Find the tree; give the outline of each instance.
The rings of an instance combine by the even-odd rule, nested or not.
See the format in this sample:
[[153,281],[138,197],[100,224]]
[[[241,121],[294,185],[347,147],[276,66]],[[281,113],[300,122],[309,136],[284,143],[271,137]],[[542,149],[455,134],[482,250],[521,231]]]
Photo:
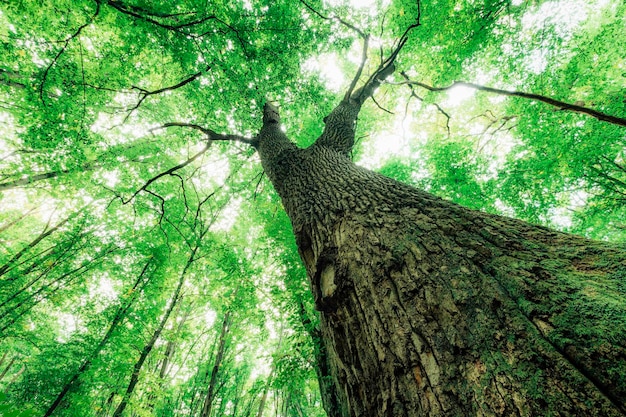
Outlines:
[[[626,415],[625,297],[626,253],[623,244],[594,241],[500,215],[507,214],[591,236],[622,238],[624,145],[621,58],[608,50],[626,43],[621,26],[626,7],[616,2],[582,6],[587,14],[571,26],[556,23],[563,8],[558,2],[438,2],[436,6],[399,0],[367,10],[308,2],[161,2],[56,0],[42,4],[26,1],[0,8],[3,61],[0,72],[3,105],[0,178],[2,196],[0,265],[12,281],[0,293],[7,308],[0,354],[15,359],[1,381],[12,405],[23,403],[45,413],[80,371],[81,395],[65,396],[69,412],[79,415],[142,413],[260,415],[280,403],[285,414],[305,414],[323,402],[332,416],[391,415]],[[405,127],[413,133],[404,146],[413,152],[367,163],[368,146],[359,133],[390,131],[398,138]],[[238,318],[237,339],[230,329],[229,361],[219,359],[210,380],[197,377],[208,363],[198,346],[220,345],[219,310]],[[99,313],[122,311],[126,294],[155,246],[166,252],[156,279],[132,300],[123,318]],[[178,348],[171,352],[165,332],[181,293],[200,313],[181,324]],[[275,345],[269,336],[286,322],[293,337],[274,357],[269,373],[251,372]],[[489,81],[468,84],[483,91],[457,107],[443,96],[458,79]],[[353,73],[338,101],[317,61]],[[405,114],[395,128],[381,127],[392,112]],[[378,167],[401,182],[354,164],[354,160]],[[277,191],[292,228],[285,232],[285,219],[273,190]],[[254,159],[258,158],[274,190],[268,188]],[[245,301],[232,299],[245,281]],[[285,382],[290,368],[298,378],[289,388]],[[158,373],[163,356],[173,373]],[[293,249],[298,252],[306,271],[295,264]],[[321,394],[312,391],[314,374],[318,377]],[[255,208],[233,220],[246,206]]]
[[[263,127],[258,137],[258,149],[264,169],[277,190],[288,213],[322,320],[323,340],[346,415],[522,415],[551,414],[622,415],[626,410],[623,311],[624,246],[595,242],[518,221],[466,209],[352,164],[349,157],[354,141],[354,127],[361,105],[394,64],[387,64],[361,89],[349,95],[325,118],[326,130],[310,148],[298,149],[281,130],[277,109],[266,103]],[[599,284],[607,298],[599,299],[588,293]]]

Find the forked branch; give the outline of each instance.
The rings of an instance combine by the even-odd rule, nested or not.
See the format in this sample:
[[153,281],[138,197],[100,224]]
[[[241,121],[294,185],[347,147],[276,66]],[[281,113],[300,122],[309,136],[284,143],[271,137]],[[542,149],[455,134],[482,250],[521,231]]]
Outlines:
[[[351,96],[344,98],[354,100],[361,106],[368,98],[372,96],[374,92],[386,78],[390,76],[395,70],[395,61],[400,52],[405,45],[409,38],[409,35],[412,30],[420,26],[420,3],[418,0],[418,15],[415,22],[407,27],[404,32],[398,40],[397,43],[387,58],[383,60],[376,70],[372,74],[363,86],[352,94]],[[364,54],[364,60],[361,64],[362,67],[366,58]]]
[[418,15],[414,23],[408,26],[391,51],[388,57],[382,60],[378,67],[361,87],[353,91],[354,87],[358,82],[367,59],[368,37],[364,37],[364,47],[362,61],[342,101],[324,118],[325,126],[324,133],[316,140],[315,145],[333,149],[345,156],[349,156],[354,145],[356,122],[358,115],[363,104],[368,98],[372,97],[377,88],[395,71],[395,61],[398,55],[407,42],[411,31],[420,25],[419,18],[419,1],[418,4]]
[[174,175],[179,170],[185,167],[193,162],[206,152],[210,147],[212,141],[222,141],[226,140],[231,141],[236,141],[248,144],[254,146],[255,140],[236,135],[224,134],[220,134],[196,124],[187,123],[171,122],[150,130],[153,131],[170,127],[188,127],[200,131],[206,135],[207,141],[204,147],[197,153],[186,160],[160,173],[146,181],[143,186],[138,189],[127,199],[125,199],[118,195],[123,204],[127,204],[135,198],[140,192],[144,191],[148,192],[147,188],[153,183],[164,176]]

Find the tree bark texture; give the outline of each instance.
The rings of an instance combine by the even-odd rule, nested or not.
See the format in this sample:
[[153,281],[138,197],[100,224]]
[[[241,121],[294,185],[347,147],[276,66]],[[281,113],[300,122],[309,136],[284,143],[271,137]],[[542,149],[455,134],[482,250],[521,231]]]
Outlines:
[[321,332],[344,415],[355,416],[626,416],[626,248],[592,241],[515,220],[470,210],[354,165],[348,157],[350,118],[305,150],[295,147],[280,129],[279,120],[267,107],[257,147],[265,170],[280,196],[291,221],[302,260],[305,264],[317,307],[321,312]]

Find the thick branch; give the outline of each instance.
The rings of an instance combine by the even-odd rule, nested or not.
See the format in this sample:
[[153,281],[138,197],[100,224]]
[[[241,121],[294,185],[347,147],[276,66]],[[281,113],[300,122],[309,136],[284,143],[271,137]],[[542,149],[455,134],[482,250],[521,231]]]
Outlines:
[[205,128],[199,125],[190,123],[170,122],[156,128],[152,129],[152,131],[169,127],[188,127],[197,130],[201,131],[206,136],[209,141],[234,141],[244,143],[249,145],[254,146],[256,142],[254,138],[247,138],[239,135],[227,134],[220,134],[210,129]]
[[375,91],[382,83],[388,77],[395,71],[395,60],[407,41],[411,30],[419,26],[418,20],[407,28],[388,57],[384,59],[363,86],[352,92],[354,86],[358,80],[366,59],[367,37],[365,42],[364,57],[355,77],[350,86],[347,93],[342,101],[329,115],[324,118],[325,126],[324,131],[314,145],[330,148],[346,156],[350,155],[354,142],[356,121],[362,105],[368,98],[372,97]]
[[445,91],[457,86],[461,86],[475,89],[481,91],[508,96],[519,97],[542,102],[564,110],[588,115],[597,119],[603,121],[617,125],[626,127],[626,119],[619,117],[610,115],[582,106],[565,102],[541,95],[537,94],[506,90],[499,89],[466,82],[456,81],[450,85],[445,87],[435,87],[416,81],[408,81],[393,84],[403,85],[403,84],[419,86],[430,91],[437,92]]
[[139,87],[133,86],[132,88],[140,91],[140,98],[138,102],[130,109],[127,117],[142,104],[145,99],[150,96],[162,93],[168,91],[172,91],[182,87],[192,82],[207,72],[212,68],[209,64],[204,71],[200,71],[177,83],[171,86],[164,87],[154,90],[147,90]]
[[163,23],[154,18],[179,20],[181,15],[191,14],[193,13],[184,13],[168,14],[150,11],[139,6],[127,5],[119,1],[114,1],[110,0],[105,3],[122,13],[147,22],[168,30],[179,31],[184,28],[198,25],[210,20],[216,19],[216,15],[211,15],[179,24]]

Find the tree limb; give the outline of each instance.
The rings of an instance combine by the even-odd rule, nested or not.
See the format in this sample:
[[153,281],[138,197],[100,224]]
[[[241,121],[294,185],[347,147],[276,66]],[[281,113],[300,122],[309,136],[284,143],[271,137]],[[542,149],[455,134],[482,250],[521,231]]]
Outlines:
[[[395,71],[395,59],[408,40],[409,32],[420,25],[419,14],[416,22],[408,26],[387,58],[382,61],[363,86],[352,93],[352,89],[358,80],[366,59],[366,49],[364,53],[364,57],[356,76],[353,80],[347,93],[339,105],[332,110],[324,119],[325,125],[324,131],[314,145],[330,148],[346,156],[350,155],[354,142],[356,120],[362,105],[369,98],[373,96],[375,90],[380,86],[383,81]],[[365,42],[365,49],[367,48],[367,42]]]
[[404,82],[394,83],[389,83],[396,85],[414,85],[433,92],[439,92],[446,91],[457,86],[461,86],[475,89],[481,91],[508,96],[519,97],[542,102],[564,110],[584,114],[606,122],[620,126],[626,127],[626,119],[619,117],[606,114],[599,111],[575,104],[565,102],[548,97],[542,95],[517,91],[505,90],[494,88],[472,83],[459,81],[455,81],[451,85],[443,87],[434,87],[421,82],[408,80]]
[[178,20],[181,15],[193,14],[192,12],[171,14],[167,14],[150,11],[144,8],[137,6],[125,4],[117,0],[109,0],[105,3],[122,13],[166,29],[175,31],[179,31],[184,28],[201,24],[207,21],[218,18],[214,15],[211,15],[179,24],[163,23],[154,18],[167,19],[173,19]]
[[151,131],[163,129],[169,127],[188,127],[197,130],[201,131],[206,136],[209,141],[234,141],[244,143],[255,147],[256,142],[255,138],[247,138],[239,135],[227,134],[220,134],[210,129],[205,128],[199,125],[190,123],[170,122],[171,123],[166,123],[158,127],[151,129]]

